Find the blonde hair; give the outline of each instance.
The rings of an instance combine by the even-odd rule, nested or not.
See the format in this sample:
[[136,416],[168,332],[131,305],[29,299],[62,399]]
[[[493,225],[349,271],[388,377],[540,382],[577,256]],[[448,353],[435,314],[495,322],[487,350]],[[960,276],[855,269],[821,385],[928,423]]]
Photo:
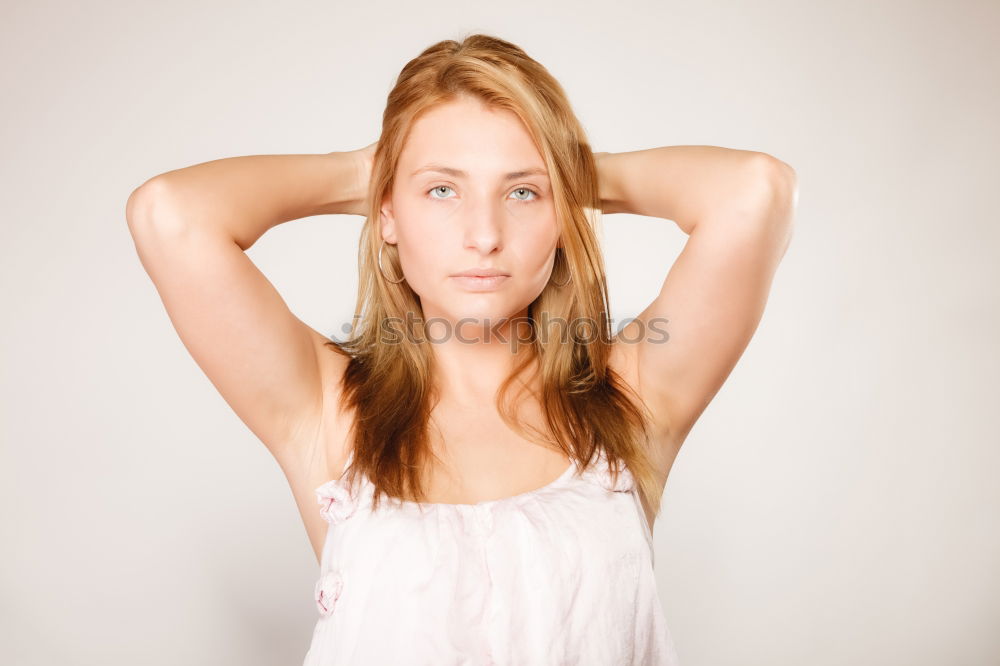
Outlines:
[[[540,404],[549,433],[530,428],[534,434],[586,468],[603,449],[616,481],[621,464],[628,466],[646,503],[658,514],[661,485],[649,457],[648,416],[642,401],[608,365],[612,342],[605,271],[596,231],[600,205],[596,164],[583,129],[570,106],[566,94],[552,75],[516,45],[493,36],[473,34],[460,41],[444,40],[430,46],[404,66],[387,98],[381,133],[373,160],[366,219],[360,238],[358,298],[352,330],[346,341],[326,343],[350,359],[342,380],[344,406],[353,410],[352,443],[355,458],[344,479],[350,484],[357,474],[365,474],[375,486],[373,509],[378,507],[380,495],[419,502],[425,501],[421,476],[433,454],[427,432],[434,399],[432,351],[407,333],[386,345],[381,339],[386,321],[406,321],[408,312],[424,317],[417,296],[405,281],[389,282],[379,268],[381,201],[391,189],[398,161],[411,126],[426,111],[464,96],[478,98],[492,108],[509,110],[521,119],[544,160],[548,172],[563,245],[556,252],[553,278],[527,309],[533,338],[496,395],[501,418],[523,436],[533,439],[508,402],[511,387],[536,359],[541,391],[530,391]],[[593,341],[565,340],[565,335],[541,335],[541,319],[591,323]],[[394,280],[403,275],[394,245],[385,244],[381,263]]]

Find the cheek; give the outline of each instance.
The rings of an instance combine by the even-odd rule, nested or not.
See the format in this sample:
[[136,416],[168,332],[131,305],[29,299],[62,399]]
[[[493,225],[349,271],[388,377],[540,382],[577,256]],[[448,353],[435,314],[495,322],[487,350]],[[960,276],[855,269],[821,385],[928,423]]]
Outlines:
[[554,213],[551,209],[545,210],[540,206],[538,210],[530,213],[522,212],[516,222],[519,229],[518,242],[522,250],[521,255],[533,265],[549,262],[558,243],[560,234],[560,229]]
[[427,256],[442,252],[442,249],[450,240],[453,244],[458,229],[457,206],[443,205],[432,202],[416,200],[405,200],[397,204],[396,215],[396,231],[400,245],[408,248],[409,254],[416,260],[417,256]]
[[454,252],[449,252],[449,248],[455,244],[455,239],[441,225],[424,224],[425,220],[409,217],[404,225],[397,225],[398,255],[408,286],[422,299],[438,300],[435,296],[442,288],[447,270],[455,265]]
[[550,277],[555,251],[557,236],[547,233],[542,234],[534,234],[518,239],[516,244],[508,246],[508,254],[517,256],[516,265],[519,274],[518,284],[525,294],[536,296],[546,284]]
[[[396,201],[398,253],[412,288],[419,293],[418,286],[424,286],[433,276],[454,266],[456,255],[463,258],[462,209],[461,203],[449,203],[415,200]],[[511,200],[504,203],[506,218],[504,222],[504,255],[509,258],[506,263],[518,269],[524,279],[532,283],[546,280],[560,231],[554,207],[550,201],[537,204],[525,204]]]
[[548,253],[558,242],[561,230],[554,206],[551,199],[547,199],[542,203],[531,206],[522,206],[514,217],[535,235],[535,243]]
[[523,203],[509,198],[504,204],[510,220],[516,220],[520,224],[527,225],[537,229],[547,228],[555,224],[555,210],[550,198],[545,197],[540,201],[529,203]]
[[435,268],[444,265],[439,254],[440,243],[435,242],[431,239],[417,235],[409,239],[404,233],[398,233],[399,242],[398,251],[400,263],[409,287],[419,295],[426,295],[430,280]]

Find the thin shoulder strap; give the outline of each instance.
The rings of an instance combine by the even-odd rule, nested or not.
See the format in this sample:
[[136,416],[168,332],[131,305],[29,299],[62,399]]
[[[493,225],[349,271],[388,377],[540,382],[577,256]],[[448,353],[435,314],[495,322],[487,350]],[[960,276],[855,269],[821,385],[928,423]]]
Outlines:
[[341,477],[345,474],[347,470],[353,461],[354,457],[354,451],[353,446],[349,451],[344,465],[342,470]]

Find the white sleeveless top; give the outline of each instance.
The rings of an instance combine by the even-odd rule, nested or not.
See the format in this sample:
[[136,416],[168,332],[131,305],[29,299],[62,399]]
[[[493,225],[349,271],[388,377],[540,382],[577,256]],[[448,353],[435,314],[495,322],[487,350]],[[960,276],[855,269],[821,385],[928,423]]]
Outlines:
[[404,502],[383,496],[378,511],[371,511],[373,485],[368,478],[359,479],[359,490],[352,496],[342,477],[316,488],[321,514],[329,524],[314,595],[319,616],[303,666],[412,666],[493,665],[544,666],[678,665],[678,659],[662,610],[653,570],[654,558],[651,534],[631,473],[625,468],[614,485],[603,452],[593,467],[581,473],[575,460],[557,480],[539,489],[501,499],[470,504]]

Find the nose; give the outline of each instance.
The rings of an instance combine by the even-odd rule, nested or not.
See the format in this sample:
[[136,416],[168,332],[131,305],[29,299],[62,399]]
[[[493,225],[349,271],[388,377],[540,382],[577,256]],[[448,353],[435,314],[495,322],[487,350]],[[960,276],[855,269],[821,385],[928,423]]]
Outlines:
[[502,204],[481,199],[468,207],[463,231],[464,235],[463,244],[465,248],[474,250],[483,255],[487,255],[502,248],[503,227],[506,212]]

